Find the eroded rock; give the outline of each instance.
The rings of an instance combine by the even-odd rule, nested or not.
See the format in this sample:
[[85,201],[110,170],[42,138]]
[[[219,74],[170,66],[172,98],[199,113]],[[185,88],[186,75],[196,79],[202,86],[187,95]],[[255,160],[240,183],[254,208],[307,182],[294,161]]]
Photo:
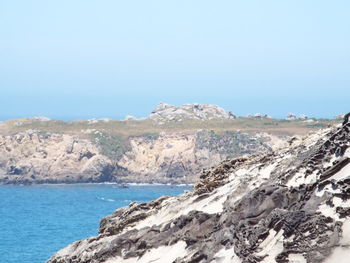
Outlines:
[[118,210],[112,215],[101,221],[100,235],[96,238],[88,239],[72,245],[56,254],[48,262],[56,263],[71,262],[166,262],[166,256],[156,252],[177,248],[179,252],[174,262],[301,262],[332,262],[345,253],[350,253],[350,153],[348,149],[350,138],[350,122],[346,119],[343,125],[321,131],[294,143],[289,147],[274,153],[262,156],[250,156],[223,162],[220,166],[203,172],[200,181],[193,191],[176,197],[169,197],[146,204],[133,204],[128,207]]

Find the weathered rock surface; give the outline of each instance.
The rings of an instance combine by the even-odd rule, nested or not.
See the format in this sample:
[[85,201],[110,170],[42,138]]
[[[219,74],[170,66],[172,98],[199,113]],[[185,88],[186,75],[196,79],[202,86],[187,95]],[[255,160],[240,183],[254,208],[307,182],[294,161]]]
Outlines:
[[127,262],[273,262],[327,262],[348,262],[347,257],[350,252],[350,124],[347,118],[342,125],[321,131],[303,139],[292,140],[289,147],[264,155],[252,155],[226,161],[216,168],[204,171],[201,175],[201,180],[192,191],[176,197],[164,197],[147,204],[132,203],[101,220],[99,236],[78,241],[61,250],[50,259],[48,263]]
[[227,111],[220,107],[216,105],[208,104],[200,104],[196,103],[192,104],[185,104],[181,106],[176,106],[164,103],[160,103],[152,112],[149,118],[155,120],[159,122],[180,121],[188,119],[199,120],[225,119],[234,119],[237,117],[231,112]]
[[[162,134],[155,136],[133,136],[128,139],[129,148],[121,151],[118,144],[110,148],[117,148],[121,157],[115,158],[93,140],[67,134],[47,133],[30,130],[12,135],[0,136],[0,183],[13,183],[18,184],[41,183],[109,182],[170,183],[192,183],[198,181],[198,173],[204,168],[215,166],[225,159],[252,153],[271,152],[273,147],[284,140],[268,135],[251,135],[239,132],[226,132],[219,134],[202,130],[195,133],[182,133]],[[94,131],[94,138],[108,147],[116,141],[113,137],[106,139],[107,135]]]
[[252,115],[248,115],[247,118],[260,119],[272,119],[272,117],[266,114],[256,113]]
[[98,148],[89,141],[68,135],[44,133],[33,131],[26,131],[10,136],[0,136],[0,183],[17,183],[22,184],[35,182],[36,183],[56,183],[63,182],[67,183],[76,182],[98,182],[109,181],[114,167],[111,161],[105,156],[101,155]]
[[146,139],[143,137],[138,137],[130,138],[130,150],[117,162],[119,166],[127,168],[129,172],[122,180],[132,182],[161,182],[165,183],[169,182],[180,183],[195,183],[198,179],[198,174],[202,169],[218,165],[221,161],[246,154],[271,152],[273,147],[279,143],[284,141],[276,137],[271,138],[269,135],[259,136],[254,136],[239,132],[225,132],[219,135],[215,133],[202,130],[194,134],[161,134],[155,139]]

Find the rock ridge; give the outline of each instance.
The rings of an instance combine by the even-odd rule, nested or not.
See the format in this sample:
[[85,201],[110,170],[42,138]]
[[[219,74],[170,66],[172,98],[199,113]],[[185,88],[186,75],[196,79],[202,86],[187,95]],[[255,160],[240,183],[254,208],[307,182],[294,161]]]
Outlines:
[[41,183],[97,183],[106,182],[129,183],[194,183],[198,178],[198,173],[204,168],[217,165],[223,160],[244,154],[260,152],[271,152],[274,145],[273,140],[269,137],[253,135],[236,131],[227,131],[220,134],[204,130],[193,133],[147,134],[143,136],[131,136],[127,138],[127,147],[122,145],[119,139],[97,131],[92,131],[92,139],[66,134],[42,132],[37,130],[27,130],[10,135],[0,135],[0,183],[24,184]]
[[220,107],[216,105],[210,104],[201,104],[197,103],[189,104],[185,104],[180,106],[176,106],[160,102],[152,112],[148,118],[161,122],[178,121],[182,121],[187,119],[194,120],[202,120],[225,119],[235,119],[236,115],[229,111],[227,111]]

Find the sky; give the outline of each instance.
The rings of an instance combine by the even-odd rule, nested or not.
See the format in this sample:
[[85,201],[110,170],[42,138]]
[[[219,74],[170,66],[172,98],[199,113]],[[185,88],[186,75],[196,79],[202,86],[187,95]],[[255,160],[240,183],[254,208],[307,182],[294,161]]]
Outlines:
[[0,0],[0,119],[39,116],[68,120],[106,117],[121,120],[126,114],[141,117],[148,115],[159,101],[177,105],[194,102],[216,104],[241,116],[259,112],[282,118],[290,112],[317,117],[331,118],[338,114],[350,111],[349,103],[350,95],[350,1],[300,0],[219,0],[215,1],[201,0],[73,0]]

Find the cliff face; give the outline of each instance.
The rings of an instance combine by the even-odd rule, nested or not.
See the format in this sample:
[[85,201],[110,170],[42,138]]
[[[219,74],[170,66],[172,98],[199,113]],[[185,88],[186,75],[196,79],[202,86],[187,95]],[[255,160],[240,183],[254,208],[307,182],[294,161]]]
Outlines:
[[[246,154],[255,153],[270,152],[276,143],[284,142],[276,137],[256,135],[250,135],[239,132],[227,132],[219,134],[202,130],[194,133],[174,133],[168,134],[162,133],[156,136],[130,136],[127,142],[128,146],[121,150],[118,144],[110,146],[117,141],[114,137],[108,140],[98,133],[97,141],[66,134],[47,133],[29,130],[27,131],[0,137],[0,183],[63,183],[86,182],[130,182],[193,183],[198,179],[198,174],[202,169],[216,165],[225,159]],[[109,148],[105,149],[100,145],[104,145]],[[117,155],[117,159],[113,158]]]
[[318,120],[311,123],[300,120],[289,121],[273,119],[263,115],[257,115],[253,118],[240,118],[216,105],[208,104],[188,104],[177,106],[161,103],[152,112],[149,117],[141,119],[128,118],[124,121],[101,119],[80,120],[69,122],[54,120],[44,117],[27,118],[0,122],[0,184],[61,183],[96,182],[185,183],[197,182],[199,173],[202,169],[218,165],[221,161],[248,154],[261,154],[270,153],[277,148],[288,144],[288,136],[302,135],[328,125],[335,121],[327,120]]
[[68,135],[43,133],[32,131],[26,131],[10,136],[0,136],[0,175],[0,182],[5,183],[37,183],[78,182],[97,182],[110,180],[111,174],[113,170],[112,162],[105,156],[101,155],[98,148],[89,141]]
[[350,124],[347,119],[342,125],[320,131],[304,139],[292,140],[290,146],[273,153],[246,156],[225,161],[215,168],[203,171],[200,181],[192,191],[176,197],[163,197],[149,203],[132,203],[101,220],[98,236],[76,242],[58,252],[47,262],[51,263],[124,262],[294,262],[348,262],[347,256],[350,252]]
[[226,159],[252,153],[262,153],[271,152],[273,147],[284,141],[276,137],[262,136],[254,136],[238,132],[227,132],[219,135],[212,132],[202,130],[192,134],[166,134],[164,133],[155,139],[147,139],[143,137],[130,138],[130,150],[116,163],[121,167],[125,168],[130,172],[121,180],[132,182],[150,182],[148,181],[161,182],[193,183],[198,180],[198,174],[202,169],[218,165],[222,161]]

